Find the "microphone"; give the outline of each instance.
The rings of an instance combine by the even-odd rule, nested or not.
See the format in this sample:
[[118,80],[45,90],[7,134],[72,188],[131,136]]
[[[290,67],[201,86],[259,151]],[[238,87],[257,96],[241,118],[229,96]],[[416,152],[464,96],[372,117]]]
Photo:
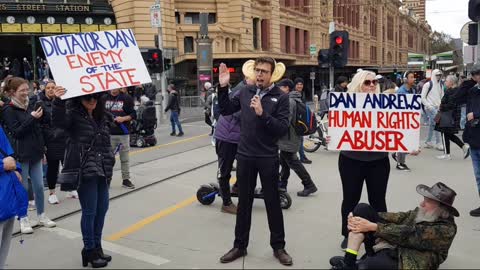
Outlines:
[[256,94],[258,97],[261,91],[261,89],[259,88],[257,88]]

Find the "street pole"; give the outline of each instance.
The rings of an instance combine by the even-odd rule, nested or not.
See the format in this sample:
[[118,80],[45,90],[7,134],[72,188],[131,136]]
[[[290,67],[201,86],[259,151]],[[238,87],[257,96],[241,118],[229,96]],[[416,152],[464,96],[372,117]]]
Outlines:
[[478,37],[477,48],[477,64],[480,64],[480,20],[478,23],[478,34],[477,37],[478,35],[477,39]]
[[[167,86],[166,73],[164,69],[161,74],[157,74],[157,79],[160,79],[161,90],[162,96],[162,111],[167,107],[168,99]],[[162,52],[162,65],[164,65],[164,61],[165,57],[164,58],[165,53],[164,49],[163,44],[162,25],[158,28],[158,42],[159,48]],[[156,4],[157,4],[161,5],[160,0],[156,0]],[[161,7],[160,10],[160,21],[162,17]],[[167,118],[166,114],[163,114],[163,119]],[[165,68],[164,66],[163,69]]]
[[314,84],[315,79],[313,78],[311,79],[312,83],[312,101],[314,101],[314,97],[315,93]]
[[329,87],[331,91],[334,87],[334,68],[332,64],[333,63],[330,63],[329,72]]

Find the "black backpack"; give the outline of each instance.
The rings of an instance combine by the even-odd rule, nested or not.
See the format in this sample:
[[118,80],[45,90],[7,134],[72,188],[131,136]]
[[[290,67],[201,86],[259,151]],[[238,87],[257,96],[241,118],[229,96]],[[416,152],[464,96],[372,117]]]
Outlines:
[[295,131],[297,135],[301,136],[305,136],[313,134],[317,131],[317,120],[315,115],[306,104],[300,101],[296,101],[296,110],[294,126]]

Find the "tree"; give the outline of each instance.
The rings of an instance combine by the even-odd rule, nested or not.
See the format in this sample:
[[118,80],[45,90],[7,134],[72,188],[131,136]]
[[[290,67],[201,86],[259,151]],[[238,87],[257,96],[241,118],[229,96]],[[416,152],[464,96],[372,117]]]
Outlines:
[[440,32],[434,31],[431,36],[431,54],[435,54],[443,52],[455,50],[455,46],[451,36],[448,34],[444,32]]

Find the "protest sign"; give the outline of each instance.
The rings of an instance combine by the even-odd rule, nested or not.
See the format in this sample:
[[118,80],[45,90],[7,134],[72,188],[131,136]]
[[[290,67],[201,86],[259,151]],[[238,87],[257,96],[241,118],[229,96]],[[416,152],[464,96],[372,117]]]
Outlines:
[[330,95],[330,108],[328,116],[329,125],[328,130],[331,140],[328,147],[332,150],[370,151],[375,152],[403,152],[407,153],[419,150],[421,121],[421,96],[410,94],[376,94],[354,93],[332,93]]
[[151,79],[140,52],[133,31],[129,29],[122,29],[118,30],[96,32],[80,33],[65,35],[41,37],[40,41],[55,80],[57,84],[62,86],[68,91],[61,99],[66,99],[113,89],[150,83]]

